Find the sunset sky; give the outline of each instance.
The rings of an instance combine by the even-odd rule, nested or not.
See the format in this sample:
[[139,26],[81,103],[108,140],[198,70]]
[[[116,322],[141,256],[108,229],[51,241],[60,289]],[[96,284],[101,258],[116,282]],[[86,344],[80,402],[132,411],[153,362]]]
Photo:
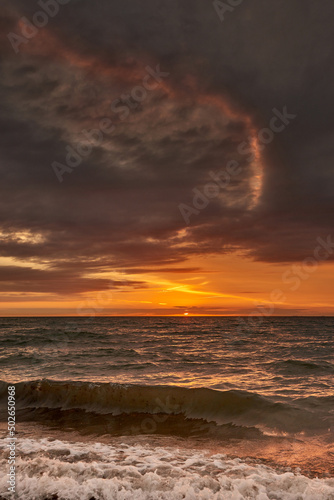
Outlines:
[[333,315],[334,243],[333,212],[334,156],[333,86],[334,74],[334,5],[329,1],[246,0],[226,12],[209,0],[135,0],[109,1],[70,0],[61,2],[5,0],[1,4],[0,136],[1,174],[0,221],[0,316],[71,315],[171,315],[175,314],[252,315]]

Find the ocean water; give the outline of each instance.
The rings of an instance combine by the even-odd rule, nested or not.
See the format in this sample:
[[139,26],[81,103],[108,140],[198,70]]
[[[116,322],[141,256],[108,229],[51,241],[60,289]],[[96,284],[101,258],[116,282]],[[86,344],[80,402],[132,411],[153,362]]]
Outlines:
[[[114,499],[231,499],[334,500],[334,383],[333,343],[334,318],[266,318],[259,327],[246,328],[243,321],[233,317],[123,318],[0,318],[0,410],[1,430],[0,461],[2,470],[6,473],[8,453],[6,446],[7,384],[16,385],[17,452],[17,493],[22,500],[59,499],[69,500]],[[7,493],[5,473],[0,480],[0,498],[11,498]]]

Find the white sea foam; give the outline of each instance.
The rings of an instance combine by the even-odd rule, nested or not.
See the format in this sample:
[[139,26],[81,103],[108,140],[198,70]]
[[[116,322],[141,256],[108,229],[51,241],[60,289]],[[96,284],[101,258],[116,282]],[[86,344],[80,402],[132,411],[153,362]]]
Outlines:
[[[41,500],[56,494],[63,500],[88,500],[93,497],[97,500],[177,500],[181,499],[224,500],[334,500],[334,479],[313,479],[290,472],[280,473],[266,466],[239,459],[230,459],[220,454],[210,456],[202,452],[179,448],[143,446],[139,445],[131,446],[125,444],[114,446],[102,443],[74,443],[45,439],[22,439],[17,441],[17,492],[20,500]],[[6,470],[6,442],[0,445],[1,459],[1,469]],[[0,478],[1,491],[5,492],[7,488],[7,476]]]

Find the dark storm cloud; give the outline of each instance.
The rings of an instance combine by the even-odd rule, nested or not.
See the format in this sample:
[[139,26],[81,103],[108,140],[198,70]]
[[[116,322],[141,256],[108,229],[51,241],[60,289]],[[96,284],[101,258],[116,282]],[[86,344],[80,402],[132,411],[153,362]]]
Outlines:
[[[183,263],[189,255],[228,252],[242,247],[254,259],[272,262],[287,262],[302,259],[312,254],[318,236],[326,237],[332,230],[333,196],[333,75],[334,6],[331,1],[301,0],[266,2],[255,0],[246,1],[226,15],[222,24],[210,1],[177,1],[70,1],[15,54],[6,35],[10,32],[20,33],[19,22],[22,15],[31,20],[40,7],[36,1],[4,1],[0,27],[2,34],[0,145],[2,181],[0,207],[0,223],[3,233],[0,255],[24,259],[36,259],[49,265],[52,271],[33,275],[42,281],[62,273],[65,265],[75,270],[73,281],[91,269],[133,269]],[[297,117],[262,152],[264,175],[261,199],[252,209],[251,166],[237,152],[239,144],[249,137],[248,115],[258,129],[268,126],[274,108],[282,110],[284,106]],[[220,172],[232,158],[244,167],[244,172],[186,224],[178,209],[179,203],[192,204],[193,188],[201,190],[210,180],[209,172]],[[83,141],[82,130],[96,128],[104,117],[110,118],[117,127],[103,143],[95,146],[85,160],[59,183],[51,167],[53,161],[64,162],[67,146],[75,147]],[[148,93],[147,98],[122,121],[110,108],[111,103],[142,83],[148,65],[154,69],[159,63],[161,70],[169,73],[165,83]],[[83,277],[78,288],[90,290],[104,284]],[[219,102],[225,102],[234,115],[222,112]],[[28,232],[31,240],[14,237],[21,232]],[[12,270],[17,279],[25,283],[24,276]],[[77,292],[69,283],[64,289]]]
[[94,291],[108,288],[108,279],[86,279],[81,277],[79,273],[67,273],[59,271],[53,271],[36,269],[14,266],[4,266],[1,268],[0,285],[0,291],[3,293],[15,292],[46,293],[54,293],[67,294],[78,293],[82,291]]
[[92,291],[120,289],[122,291],[128,291],[132,289],[142,289],[147,286],[141,281],[129,280],[112,280],[104,278],[83,277],[80,271],[69,271],[65,269],[49,270],[35,269],[30,267],[8,266],[2,266],[0,278],[0,293],[14,293],[24,292],[54,294],[73,294]]

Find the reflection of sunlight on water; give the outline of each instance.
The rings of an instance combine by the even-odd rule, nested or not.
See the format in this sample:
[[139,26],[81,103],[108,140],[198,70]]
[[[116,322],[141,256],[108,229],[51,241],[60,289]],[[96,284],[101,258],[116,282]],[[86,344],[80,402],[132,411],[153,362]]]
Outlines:
[[[11,333],[9,328],[4,329],[0,337],[0,348],[10,342],[2,356],[6,366],[7,379],[20,377],[22,372],[33,378],[55,377],[54,364],[59,363],[66,365],[68,377],[74,380],[102,380],[123,383],[146,384],[171,384],[186,387],[209,387],[222,390],[239,389],[279,398],[290,397],[327,396],[332,394],[328,380],[333,376],[334,370],[330,347],[333,324],[328,320],[317,320],[319,325],[296,319],[269,318],[257,332],[242,332],[241,336],[236,334],[238,326],[237,318],[198,318],[185,311],[180,318],[110,318],[86,320],[76,320],[76,327],[69,328],[69,320],[56,319],[21,319],[19,324],[20,336]],[[30,367],[31,356],[39,357],[43,362],[34,367]],[[29,342],[20,343],[21,336],[29,338]],[[69,336],[61,335],[62,324]],[[59,373],[57,378],[61,379],[63,374]]]

